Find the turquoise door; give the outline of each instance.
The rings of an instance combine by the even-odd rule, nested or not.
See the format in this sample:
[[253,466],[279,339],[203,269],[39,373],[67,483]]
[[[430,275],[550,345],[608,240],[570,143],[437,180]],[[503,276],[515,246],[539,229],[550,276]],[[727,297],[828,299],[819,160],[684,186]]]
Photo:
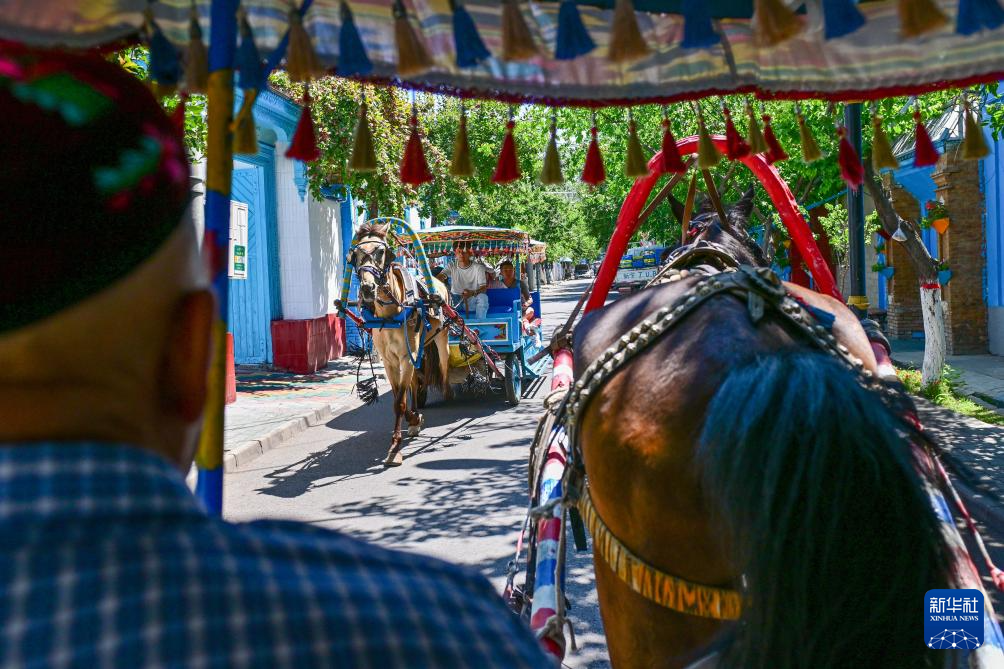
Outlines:
[[277,299],[278,273],[273,266],[272,259],[277,253],[273,239],[275,235],[274,198],[267,197],[267,189],[271,184],[264,166],[233,170],[232,200],[248,205],[246,264],[247,270],[246,279],[230,279],[229,316],[229,328],[234,338],[234,356],[236,364],[270,364],[273,359],[270,323],[278,309]]

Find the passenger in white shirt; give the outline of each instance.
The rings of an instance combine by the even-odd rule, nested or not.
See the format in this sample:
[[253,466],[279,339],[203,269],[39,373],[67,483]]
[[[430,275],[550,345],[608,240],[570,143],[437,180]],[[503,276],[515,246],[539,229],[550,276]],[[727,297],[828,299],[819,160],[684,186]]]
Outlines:
[[[467,310],[473,310],[477,319],[482,319],[486,317],[489,305],[486,292],[487,288],[487,274],[485,265],[480,262],[472,260],[472,254],[468,246],[458,242],[454,244],[455,260],[450,262],[445,269],[445,273],[450,279],[450,289],[453,302],[456,308],[463,307]],[[468,317],[471,312],[467,311]]]

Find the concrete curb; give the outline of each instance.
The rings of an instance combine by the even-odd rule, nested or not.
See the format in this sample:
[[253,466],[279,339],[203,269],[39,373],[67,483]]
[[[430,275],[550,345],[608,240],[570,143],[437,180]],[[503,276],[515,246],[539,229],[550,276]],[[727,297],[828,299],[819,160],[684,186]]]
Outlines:
[[277,427],[261,438],[242,443],[224,454],[224,472],[228,473],[237,471],[263,454],[282,445],[296,435],[312,427],[320,425],[334,418],[349,409],[350,405],[333,405],[327,404],[303,414]]

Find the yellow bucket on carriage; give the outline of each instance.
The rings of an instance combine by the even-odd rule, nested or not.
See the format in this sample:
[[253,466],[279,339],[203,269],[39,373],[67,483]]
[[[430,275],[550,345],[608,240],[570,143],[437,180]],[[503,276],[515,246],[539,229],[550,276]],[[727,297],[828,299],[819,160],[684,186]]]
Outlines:
[[474,352],[469,356],[465,355],[458,344],[451,344],[449,347],[449,367],[453,368],[469,366],[481,359],[482,355],[480,352]]

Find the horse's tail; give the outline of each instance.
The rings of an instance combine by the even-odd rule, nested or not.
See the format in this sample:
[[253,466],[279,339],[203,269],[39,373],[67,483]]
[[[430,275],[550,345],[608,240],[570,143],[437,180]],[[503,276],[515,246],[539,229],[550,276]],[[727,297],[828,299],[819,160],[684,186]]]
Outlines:
[[440,357],[439,344],[434,337],[428,344],[423,362],[425,377],[425,382],[428,387],[434,387],[443,390],[446,385],[446,379],[440,366]]
[[801,351],[761,358],[730,372],[710,403],[701,439],[698,461],[708,498],[724,520],[730,550],[745,581],[742,618],[729,667],[772,669],[933,666],[940,656],[924,646],[919,624],[926,590],[949,587],[948,549],[911,453],[910,439],[923,438],[871,392],[861,387],[850,372],[823,353]]

